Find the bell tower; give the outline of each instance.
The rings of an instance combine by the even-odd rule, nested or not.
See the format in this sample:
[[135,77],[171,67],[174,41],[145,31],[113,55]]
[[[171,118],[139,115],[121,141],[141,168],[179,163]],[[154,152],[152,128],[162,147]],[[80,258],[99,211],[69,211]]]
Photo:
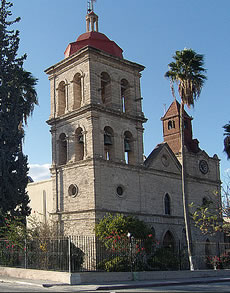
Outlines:
[[107,212],[114,212],[135,210],[133,203],[134,199],[128,196],[131,184],[129,180],[130,173],[137,177],[138,167],[143,166],[143,123],[147,121],[142,111],[140,84],[141,71],[144,70],[144,66],[123,59],[123,50],[114,42],[98,31],[98,17],[91,8],[86,17],[86,32],[79,36],[77,40],[66,47],[64,60],[52,66],[45,71],[49,76],[51,91],[51,113],[47,123],[51,126],[52,144],[52,163],[51,170],[53,185],[54,202],[53,217],[58,223],[61,231],[64,233],[94,235],[95,222]]
[[[165,114],[161,119],[163,123],[163,133],[164,141],[167,142],[171,149],[175,154],[179,154],[181,151],[180,127],[180,106],[179,102],[175,99],[172,103],[169,108]],[[189,116],[185,111],[184,113],[184,137],[185,145],[188,151],[193,153],[197,153],[199,151],[199,147],[198,145],[199,143],[197,139],[193,139],[192,130],[192,124],[191,122],[193,118]]]

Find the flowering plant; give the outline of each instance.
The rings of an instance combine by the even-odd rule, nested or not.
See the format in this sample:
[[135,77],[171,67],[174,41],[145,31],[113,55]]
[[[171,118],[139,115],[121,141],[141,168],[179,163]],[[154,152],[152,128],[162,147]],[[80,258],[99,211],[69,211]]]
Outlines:
[[219,267],[222,261],[220,257],[216,256],[210,256],[209,258],[208,256],[208,261],[213,267],[215,269]]

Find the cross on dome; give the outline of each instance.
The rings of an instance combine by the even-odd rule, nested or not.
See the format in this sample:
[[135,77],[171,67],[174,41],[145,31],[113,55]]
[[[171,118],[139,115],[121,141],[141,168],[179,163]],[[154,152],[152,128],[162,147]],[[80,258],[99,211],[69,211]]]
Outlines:
[[92,11],[93,13],[94,9],[94,2],[96,2],[96,0],[88,0],[88,4],[87,13],[90,13]]

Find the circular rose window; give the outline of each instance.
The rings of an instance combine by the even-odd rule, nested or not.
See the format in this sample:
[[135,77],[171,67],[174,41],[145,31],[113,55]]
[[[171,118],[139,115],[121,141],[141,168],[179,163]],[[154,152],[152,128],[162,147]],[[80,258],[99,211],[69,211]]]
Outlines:
[[68,189],[68,192],[69,196],[76,197],[78,194],[78,186],[75,184],[71,184]]
[[118,197],[122,197],[124,193],[124,188],[123,187],[119,185],[116,190],[117,195]]

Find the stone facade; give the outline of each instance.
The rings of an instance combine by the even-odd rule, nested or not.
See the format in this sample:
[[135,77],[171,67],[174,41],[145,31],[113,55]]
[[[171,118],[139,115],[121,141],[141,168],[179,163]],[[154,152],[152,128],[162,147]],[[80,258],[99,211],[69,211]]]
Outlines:
[[[179,103],[174,101],[162,119],[163,126],[164,142],[159,144],[145,160],[143,154],[143,123],[147,121],[142,111],[142,100],[140,88],[140,79],[144,66],[123,59],[107,52],[98,47],[86,46],[67,56],[64,60],[49,68],[45,71],[49,76],[51,88],[51,113],[48,122],[51,128],[52,140],[52,164],[51,168],[53,196],[52,218],[59,223],[61,233],[75,235],[94,235],[95,224],[107,213],[123,213],[127,215],[133,215],[145,221],[152,229],[156,239],[163,242],[166,234],[171,236],[172,240],[185,242],[181,179],[179,120]],[[212,200],[216,205],[220,206],[220,183],[219,160],[217,156],[209,157],[205,151],[199,149],[198,142],[192,138],[192,118],[186,113],[187,129],[185,133],[185,162],[187,167],[188,201],[200,206],[204,198]],[[199,230],[193,227],[192,236],[197,241],[207,241],[208,237],[201,234]],[[102,37],[100,33],[93,34],[95,45]]]

